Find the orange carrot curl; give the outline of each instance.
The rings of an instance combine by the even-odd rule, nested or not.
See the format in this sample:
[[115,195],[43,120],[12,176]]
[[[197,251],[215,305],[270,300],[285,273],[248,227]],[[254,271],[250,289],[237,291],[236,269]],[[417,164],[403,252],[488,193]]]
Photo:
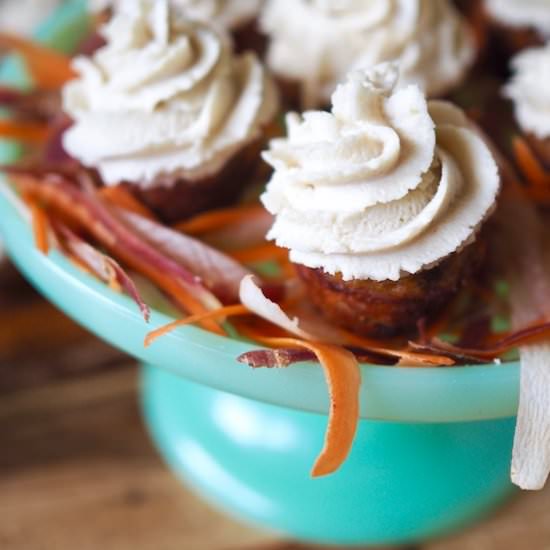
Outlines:
[[265,212],[264,208],[259,205],[244,205],[216,210],[200,214],[184,222],[178,224],[173,228],[189,235],[197,235],[223,228],[228,225],[235,223]]
[[142,203],[137,199],[128,191],[119,185],[115,186],[103,187],[99,190],[99,195],[107,202],[123,209],[147,218],[153,221],[157,220],[156,216]]
[[227,318],[228,317],[240,315],[248,315],[250,312],[246,307],[240,304],[234,305],[226,306],[200,314],[192,315],[188,317],[174,321],[151,332],[146,336],[144,344],[146,348],[159,338],[166,335],[179,327],[215,319]]
[[12,139],[28,143],[43,143],[47,140],[49,133],[48,127],[44,124],[32,123],[15,121],[3,119],[4,120],[0,120],[0,138]]
[[550,173],[545,169],[528,144],[523,138],[516,136],[513,140],[513,150],[515,159],[522,173],[530,185],[534,187],[542,187],[550,193]]
[[32,227],[35,245],[36,247],[42,254],[47,255],[49,251],[49,222],[48,217],[44,209],[39,205],[35,199],[25,196],[24,199],[30,211]]
[[71,67],[69,58],[63,54],[45,46],[8,33],[0,33],[0,47],[9,50],[13,50],[22,56],[38,88],[54,90],[58,89],[69,80],[75,77],[76,74]]

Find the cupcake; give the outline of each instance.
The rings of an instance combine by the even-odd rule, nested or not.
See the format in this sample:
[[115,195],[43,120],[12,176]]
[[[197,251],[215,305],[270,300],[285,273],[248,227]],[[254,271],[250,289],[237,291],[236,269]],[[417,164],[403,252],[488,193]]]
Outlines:
[[403,83],[417,83],[430,97],[443,96],[463,81],[476,55],[476,48],[471,29],[449,0],[391,0],[376,2],[353,0],[334,2],[326,0],[267,0],[260,19],[260,26],[268,37],[267,64],[278,78],[289,105],[309,108],[326,106],[337,84],[343,80],[349,71],[387,61],[398,60],[401,67],[401,78]]
[[68,154],[85,166],[96,170],[103,186],[124,185],[130,189],[165,221],[170,222],[183,219],[204,210],[225,205],[235,200],[243,190],[260,161],[259,154],[264,142],[264,132],[274,119],[279,108],[276,87],[254,54],[234,55],[229,37],[217,28],[185,18],[164,0],[126,0],[121,2],[110,21],[101,29],[107,44],[89,57],[77,57],[72,64],[79,76],[63,88],[63,108],[74,123],[63,135],[63,145]]
[[[232,33],[236,46],[237,52],[251,49],[261,53],[265,46],[263,37],[259,33],[256,25],[261,6],[263,0],[170,0],[173,6],[184,10],[187,17],[208,22]],[[91,12],[97,14],[100,19],[108,19],[111,11],[122,0],[90,0],[88,5]]]
[[534,151],[549,171],[550,169],[550,42],[546,46],[528,49],[516,55],[510,63],[514,74],[504,89],[504,93],[513,103],[515,118],[520,130]]
[[511,55],[525,48],[541,45],[550,35],[550,4],[545,0],[485,0],[484,6],[491,29],[501,54]]
[[482,260],[484,240],[479,237],[481,227],[494,208],[500,184],[497,166],[487,146],[459,109],[445,101],[428,101],[416,84],[397,87],[398,73],[396,64],[381,64],[371,69],[351,72],[333,94],[331,112],[314,111],[287,115],[288,137],[272,140],[264,158],[275,170],[262,199],[264,205],[276,218],[267,238],[290,250],[290,257],[305,285],[313,303],[334,323],[365,335],[393,335],[412,331],[420,319],[428,319],[438,313],[467,281]]

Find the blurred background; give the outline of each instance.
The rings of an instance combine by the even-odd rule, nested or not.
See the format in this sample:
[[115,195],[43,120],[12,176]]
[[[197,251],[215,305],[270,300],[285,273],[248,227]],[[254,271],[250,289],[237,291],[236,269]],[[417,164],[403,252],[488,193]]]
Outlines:
[[[17,550],[54,549],[178,550],[185,548],[197,550],[305,550],[310,547],[280,540],[274,535],[248,529],[219,514],[183,487],[164,466],[153,448],[141,422],[137,395],[138,371],[132,360],[90,335],[41,298],[17,273],[0,251],[0,548]],[[501,550],[523,548],[534,550],[550,549],[550,487],[543,492],[518,495],[497,514],[463,533],[418,547],[427,550]],[[60,0],[0,0],[0,29],[27,35],[58,4]]]

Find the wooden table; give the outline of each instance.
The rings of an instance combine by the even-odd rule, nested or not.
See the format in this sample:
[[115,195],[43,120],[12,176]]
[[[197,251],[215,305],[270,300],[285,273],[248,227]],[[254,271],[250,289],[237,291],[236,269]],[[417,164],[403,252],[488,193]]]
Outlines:
[[[270,534],[250,530],[213,510],[180,485],[159,459],[142,425],[137,402],[137,370],[131,360],[88,334],[40,298],[10,269],[3,267],[0,273],[0,549],[19,550],[303,550],[310,547],[279,540]],[[422,550],[513,550],[517,549],[546,550],[550,548],[550,487],[544,492],[520,495],[496,515],[464,533],[422,546]]]

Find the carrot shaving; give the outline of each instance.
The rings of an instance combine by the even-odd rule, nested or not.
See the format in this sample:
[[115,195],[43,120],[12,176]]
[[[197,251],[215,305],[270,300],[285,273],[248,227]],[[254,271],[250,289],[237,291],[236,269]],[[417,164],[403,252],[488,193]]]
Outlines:
[[357,346],[373,352],[397,358],[400,366],[409,366],[413,367],[422,366],[450,366],[455,363],[452,359],[442,354],[433,353],[422,353],[404,350],[397,350],[381,347],[379,342],[356,335],[348,331],[341,329],[340,332],[347,345]]
[[8,120],[0,120],[0,137],[10,139],[21,140],[19,141],[34,143],[41,143],[46,141],[49,135],[49,131],[46,125],[26,122],[25,123]]
[[518,165],[528,182],[535,187],[543,187],[547,193],[550,193],[550,175],[543,167],[529,146],[523,138],[516,136],[513,140],[513,149],[515,158]]
[[0,47],[16,50],[23,57],[37,85],[44,89],[58,89],[69,80],[77,76],[70,65],[70,59],[66,56],[50,48],[11,34],[5,33],[0,33]]
[[264,209],[259,205],[246,205],[220,209],[200,214],[186,221],[176,224],[173,228],[189,235],[195,235],[204,233],[222,228],[233,223],[239,222],[256,215],[264,213]]
[[[131,268],[148,278],[162,290],[172,297],[177,304],[192,315],[202,314],[211,311],[186,288],[183,282],[176,278],[164,274],[136,256],[127,252],[101,223],[96,220],[91,219],[85,209],[79,205],[75,204],[46,185],[37,185],[35,179],[25,176],[18,175],[11,178],[14,183],[23,189],[26,196],[44,201],[48,207],[64,216],[68,217],[91,233],[107,247],[108,247],[115,256]],[[222,327],[212,319],[206,319],[200,323],[204,329],[219,335],[227,335]]]
[[121,186],[110,186],[108,187],[102,187],[98,192],[101,198],[105,199],[109,203],[129,211],[147,218],[155,222],[157,219],[150,209],[149,209],[129,192]]
[[[203,315],[210,312],[202,303],[189,292],[176,280],[161,273],[143,264],[138,266],[133,261],[126,259],[126,263],[147,277],[173,298],[178,305],[193,315]],[[210,318],[206,318],[198,322],[204,329],[219,335],[225,336],[227,332],[216,322]],[[121,259],[124,259],[124,255],[120,254]]]
[[[520,330],[508,334],[484,348],[477,349],[457,346],[444,342],[438,339],[433,339],[431,343],[424,347],[431,348],[442,353],[449,352],[485,360],[492,360],[517,347],[521,347],[530,344],[537,343],[546,339],[550,336],[550,321],[541,321],[530,325]],[[416,348],[417,345],[413,344]]]
[[108,285],[110,289],[118,293],[122,293],[122,288],[117,279],[116,273],[113,269],[109,267],[108,269],[109,275]]
[[185,318],[174,321],[151,332],[146,336],[144,344],[146,348],[159,338],[166,335],[179,327],[188,325],[211,319],[217,319],[240,315],[246,315],[250,313],[246,307],[240,304],[234,305],[226,306],[200,314],[193,315]]
[[[380,346],[380,342],[356,335],[343,329],[339,330],[341,336],[342,342],[345,346],[353,347],[387,357],[393,357],[399,361],[399,366],[410,367],[428,367],[451,366],[455,364],[454,360],[446,355],[442,352],[427,352],[402,350],[392,349]],[[273,338],[285,338],[288,333],[275,325],[261,319],[254,321],[254,328],[244,322],[236,321],[232,323],[241,336],[261,344],[270,345]]]
[[253,324],[246,319],[235,319],[232,323],[233,326],[242,337],[247,338],[258,343],[265,343],[264,338],[282,337],[287,337],[288,333],[279,327],[260,318],[254,318]]
[[358,424],[359,412],[359,390],[361,382],[361,376],[358,362],[352,353],[338,346],[327,344],[308,342],[293,338],[264,338],[264,343],[272,347],[295,347],[307,349],[316,355],[323,368],[329,391],[330,399],[329,419],[323,448],[313,466],[311,473],[312,477],[317,477],[327,475],[337,470],[345,460],[350,452]]
[[288,250],[276,246],[270,243],[266,243],[261,245],[245,249],[227,252],[234,259],[242,263],[262,262],[263,261],[277,260],[288,261]]
[[35,246],[42,254],[47,255],[49,251],[49,224],[47,215],[43,208],[38,205],[37,202],[31,199],[27,199],[26,202],[29,208],[31,215],[32,224]]

